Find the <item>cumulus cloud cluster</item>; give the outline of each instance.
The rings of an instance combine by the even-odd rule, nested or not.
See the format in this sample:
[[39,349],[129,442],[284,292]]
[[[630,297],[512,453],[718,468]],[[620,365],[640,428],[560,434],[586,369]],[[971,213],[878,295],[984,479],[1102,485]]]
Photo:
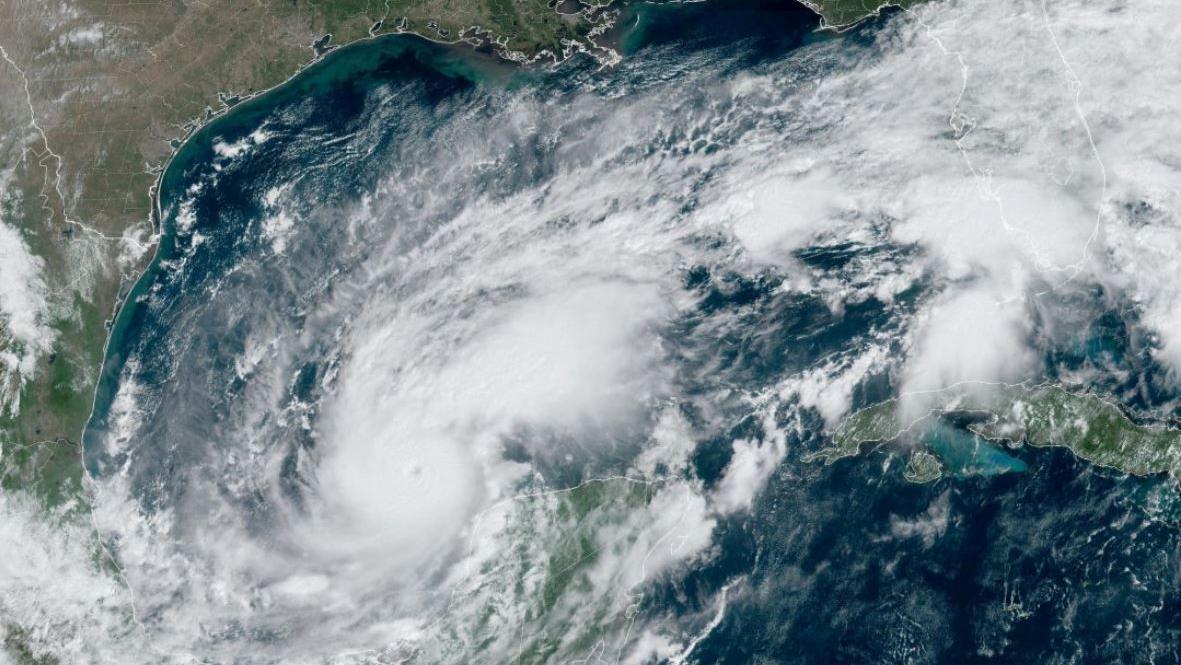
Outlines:
[[[19,231],[0,220],[0,415],[16,415],[20,409],[20,393],[27,381],[33,377],[38,361],[50,353],[57,333],[50,325],[50,309],[48,288],[43,273],[43,261],[31,253]],[[3,183],[0,181],[0,197],[3,197]]]
[[[893,240],[922,248],[924,272],[935,279],[938,293],[915,319],[900,388],[919,407],[924,392],[966,383],[1034,379],[1040,370],[1030,315],[1044,301],[1088,284],[1102,285],[1113,298],[1132,301],[1159,342],[1157,358],[1178,370],[1177,280],[1171,279],[1177,249],[1175,171],[1176,99],[1170,92],[1178,72],[1147,60],[1147,42],[1166,49],[1178,23],[1156,2],[1079,3],[1015,1],[998,3],[946,2],[920,6],[899,16],[878,37],[878,45],[853,67],[823,76],[779,106],[802,120],[815,140],[793,145],[793,154],[806,154],[810,167],[801,175],[794,155],[775,186],[759,185],[783,198],[778,215],[735,214],[735,233],[755,258],[763,258],[781,231],[797,246],[826,226],[841,229],[851,220],[884,219]],[[740,90],[756,99],[770,98],[794,82],[790,75],[774,74],[746,82]],[[794,189],[813,177],[821,181],[801,195]]]
[[[539,621],[570,657],[588,655],[573,634],[593,620],[617,631],[590,655],[678,657],[682,635],[633,614],[645,584],[709,556],[716,524],[751,509],[783,461],[801,409],[815,410],[829,428],[841,420],[865,376],[889,371],[911,407],[922,407],[924,393],[957,384],[1023,380],[1040,371],[1030,310],[1081,284],[1099,284],[1128,297],[1160,340],[1158,356],[1181,371],[1177,223],[1174,85],[1178,22],[1163,4],[948,0],[893,14],[871,43],[825,42],[741,74],[711,54],[654,53],[624,65],[620,77],[662,73],[623,96],[603,94],[601,79],[562,95],[476,91],[472,108],[498,107],[493,116],[461,108],[437,118],[436,142],[402,158],[364,200],[329,210],[286,189],[269,188],[261,195],[274,269],[296,276],[301,255],[326,228],[362,245],[332,286],[304,295],[299,325],[265,315],[229,366],[244,392],[186,481],[183,505],[144,506],[125,475],[96,479],[100,528],[114,541],[160,648],[293,660],[339,654],[428,653],[440,661],[503,656]],[[685,279],[693,265],[743,276],[774,272],[778,293],[817,298],[838,321],[847,307],[877,299],[903,337],[867,336],[804,367],[757,380],[724,364],[726,330],[753,325],[748,338],[780,334],[776,313],[705,307]],[[136,466],[150,447],[133,422],[172,417],[148,398],[132,363],[125,373],[121,427],[106,443]],[[699,443],[744,419],[758,425],[726,440],[727,463],[708,483],[688,460]],[[290,399],[304,352],[332,346],[316,405]],[[799,249],[845,244],[862,253],[841,272],[807,266]],[[896,535],[929,538],[946,527],[946,507],[933,506],[928,524],[894,524]],[[541,604],[556,560],[582,577]],[[218,146],[219,160],[249,160],[259,136]],[[264,644],[230,627],[296,631]],[[295,429],[315,442],[293,454],[286,436]],[[468,633],[483,620],[497,625],[497,640]],[[921,290],[913,309],[891,309],[901,294]],[[593,543],[593,556],[560,558],[578,543]],[[690,627],[716,625],[712,608]],[[264,501],[263,519],[242,509]],[[285,489],[294,467],[300,491]]]

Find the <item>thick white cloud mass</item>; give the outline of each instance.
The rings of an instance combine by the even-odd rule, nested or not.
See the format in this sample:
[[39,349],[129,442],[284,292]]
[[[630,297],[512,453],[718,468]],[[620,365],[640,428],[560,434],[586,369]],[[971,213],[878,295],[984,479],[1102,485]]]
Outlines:
[[[51,352],[57,332],[50,326],[50,307],[48,290],[43,273],[43,262],[33,254],[19,232],[0,219],[0,416],[14,416],[20,409],[20,392],[27,381],[33,377],[38,360]],[[0,176],[0,200],[4,197],[4,178]]]
[[903,407],[923,411],[930,405],[923,394],[949,387],[974,383],[1016,382],[1032,377],[1037,358],[1027,346],[1030,331],[1025,310],[1020,301],[1002,301],[996,294],[977,288],[969,288],[933,304],[917,324],[917,350],[907,365],[901,387],[907,396]]
[[[500,95],[496,115],[474,110],[444,126],[418,169],[397,171],[361,200],[328,212],[365,252],[359,266],[307,315],[304,327],[252,333],[234,367],[246,385],[226,445],[197,460],[219,486],[194,473],[177,505],[145,508],[122,471],[95,480],[96,524],[117,552],[145,634],[162,659],[241,658],[257,662],[373,662],[418,656],[426,662],[504,661],[518,648],[522,627],[553,636],[555,653],[640,661],[648,653],[676,659],[695,636],[633,613],[648,581],[709,558],[718,522],[749,509],[781,464],[806,408],[832,428],[849,409],[857,386],[867,375],[888,372],[910,401],[953,384],[1024,380],[1040,371],[1031,311],[1082,284],[1101,284],[1127,300],[1159,341],[1158,358],[1181,372],[1181,204],[1175,183],[1181,182],[1181,15],[1168,3],[1149,0],[937,0],[887,18],[871,45],[829,40],[742,74],[714,54],[649,53],[608,76],[664,76],[617,95],[599,78],[561,102],[527,92]],[[696,264],[747,275],[774,269],[782,294],[814,294],[836,315],[874,298],[896,319],[852,348],[770,378],[758,389],[745,389],[726,362],[728,332],[751,323],[737,314],[698,315],[699,297],[685,286],[685,269]],[[297,251],[317,203],[271,189],[260,203],[269,250],[287,258]],[[130,466],[149,449],[138,428],[155,405],[130,378],[123,381],[105,451]],[[296,358],[313,332],[326,330],[337,345],[320,404],[284,403]],[[554,147],[552,172],[501,197],[464,189],[469,180],[523,160],[517,148],[535,142]],[[712,487],[695,477],[689,460],[698,441],[727,430],[726,409],[738,404],[761,431],[728,440],[729,461]],[[31,565],[33,580],[0,577],[0,606],[27,616],[53,556],[70,575],[86,569],[77,548],[64,543]],[[317,444],[293,462],[307,480],[301,504],[277,490],[286,456],[267,444],[274,423],[304,427]],[[798,249],[842,244],[907,250],[860,256],[837,274],[803,265]],[[96,582],[68,586],[36,601],[68,618],[116,591]],[[67,643],[68,662],[107,662],[115,643],[98,637]],[[894,523],[895,536],[929,539],[946,528],[946,505],[935,505],[925,523]],[[268,502],[271,530],[259,533],[239,509],[247,499]],[[578,581],[547,597],[554,562],[578,568]],[[218,146],[221,159],[245,159],[260,140]],[[564,485],[545,475],[563,463],[589,471]],[[604,625],[602,640],[587,648],[574,628]],[[0,511],[0,529],[26,528],[22,512]],[[773,320],[751,337],[784,335]],[[713,612],[692,624],[694,631],[717,625]],[[914,291],[914,309],[888,309]],[[694,408],[692,423],[675,404]]]

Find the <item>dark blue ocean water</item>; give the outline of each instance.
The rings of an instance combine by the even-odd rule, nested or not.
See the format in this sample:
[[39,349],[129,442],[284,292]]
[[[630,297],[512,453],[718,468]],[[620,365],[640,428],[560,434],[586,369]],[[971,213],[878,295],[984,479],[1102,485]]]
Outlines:
[[[99,480],[124,472],[145,509],[201,506],[204,464],[249,422],[267,421],[288,458],[282,491],[297,505],[309,490],[299,468],[300,452],[318,444],[302,423],[248,407],[250,376],[235,365],[259,338],[281,329],[294,338],[293,380],[280,387],[284,408],[315,424],[318,403],[342,359],[335,334],[350,319],[325,320],[316,303],[348,296],[349,275],[368,268],[402,228],[427,228],[460,210],[464,197],[506,197],[564,176],[559,147],[580,140],[580,128],[553,124],[506,145],[506,158],[493,169],[449,165],[444,159],[457,117],[494,127],[504,119],[514,94],[549,98],[558,117],[582,96],[655,95],[679,85],[677,62],[718,61],[719,77],[740,76],[811,45],[855,49],[871,42],[883,18],[842,37],[817,36],[815,16],[793,3],[766,1],[634,7],[615,36],[628,58],[618,69],[604,71],[585,59],[523,72],[455,50],[394,37],[337,51],[285,86],[233,109],[188,140],[161,179],[161,249],[115,322],[96,407],[85,439],[87,469]],[[685,573],[657,581],[639,611],[686,616],[709,611],[720,588],[744,578],[721,621],[691,655],[701,663],[1178,662],[1181,631],[1177,527],[1148,508],[1163,483],[1091,468],[1064,450],[1001,450],[950,427],[932,445],[952,472],[931,485],[911,485],[902,478],[903,452],[887,446],[830,466],[802,462],[799,457],[824,445],[823,424],[814,412],[802,414],[805,427],[788,440],[788,455],[750,511],[720,522],[713,556]],[[683,396],[713,394],[721,383],[752,391],[859,345],[923,301],[925,284],[888,304],[870,298],[836,313],[817,297],[779,288],[784,277],[773,268],[750,274],[691,259],[682,267],[681,284],[695,306],[679,318],[667,339]],[[1135,326],[1113,307],[1076,342],[1048,350],[1047,374],[1087,365],[1127,370],[1101,387],[1145,409],[1168,400],[1146,349],[1128,331]],[[761,435],[762,424],[735,405],[722,404],[731,420],[697,443],[692,471],[708,489],[730,461],[732,440]],[[379,226],[349,225],[345,212],[393,173],[422,185],[403,194],[402,209]],[[914,247],[837,244],[798,250],[797,260],[838,280],[856,256],[906,257]],[[301,204],[300,231],[279,254],[265,229],[264,192],[279,186]],[[118,424],[117,392],[133,383],[144,418],[122,449],[107,445]],[[246,521],[264,537],[280,521],[261,492],[240,502]],[[868,378],[855,389],[855,408],[891,396],[889,376]],[[555,484],[577,482],[581,471],[537,459]],[[245,140],[249,152],[229,160],[217,152]],[[691,422],[708,420],[687,401],[684,409]],[[666,136],[634,150],[657,152]]]

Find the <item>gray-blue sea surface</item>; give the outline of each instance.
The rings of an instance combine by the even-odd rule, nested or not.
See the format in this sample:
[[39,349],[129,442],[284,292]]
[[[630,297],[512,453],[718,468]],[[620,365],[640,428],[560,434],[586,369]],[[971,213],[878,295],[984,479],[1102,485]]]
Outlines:
[[[1062,62],[1085,58],[1090,33],[1072,33],[1050,47],[1038,3],[1014,3],[1004,27],[1013,53],[996,53],[996,16],[968,2],[888,14],[840,38],[816,36],[811,13],[779,2],[638,8],[624,64],[607,71],[584,59],[521,72],[406,39],[379,40],[336,52],[285,86],[239,107],[190,138],[162,179],[160,252],[117,319],[85,450],[99,531],[134,596],[136,617],[161,660],[213,662],[1060,662],[1177,660],[1177,527],[1158,506],[1173,495],[1167,482],[1091,468],[1064,450],[1003,449],[950,424],[927,444],[945,471],[936,483],[905,481],[906,445],[885,445],[830,466],[802,461],[852,409],[954,383],[1043,379],[1080,382],[1144,411],[1170,413],[1176,396],[1166,359],[1151,341],[1157,293],[1103,260],[1136,251],[1113,200],[1117,169],[1092,150]],[[1096,67],[1087,82],[1104,86],[1117,75]]]

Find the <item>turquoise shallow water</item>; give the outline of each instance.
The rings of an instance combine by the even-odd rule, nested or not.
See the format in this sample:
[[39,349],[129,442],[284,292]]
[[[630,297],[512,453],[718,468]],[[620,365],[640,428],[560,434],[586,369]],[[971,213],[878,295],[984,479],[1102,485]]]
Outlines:
[[1028,467],[1025,462],[1007,453],[996,445],[968,431],[939,423],[920,439],[935,452],[953,474],[964,476],[980,474],[987,476],[1011,472],[1020,473],[1026,471]]
[[219,137],[247,134],[276,110],[296,104],[302,99],[338,95],[344,100],[343,90],[360,90],[394,79],[411,80],[421,77],[454,82],[458,85],[480,83],[501,87],[521,85],[531,74],[520,69],[459,48],[429,44],[417,39],[396,36],[362,42],[345,49],[334,50],[281,86],[239,103],[199,129],[186,139],[169,162],[160,180],[157,199],[159,244],[153,259],[133,286],[112,325],[92,416],[84,442],[93,442],[97,431],[103,431],[120,372],[128,356],[127,348],[145,322],[146,308],[141,301],[161,278],[162,267],[177,259],[183,250],[177,243],[175,205],[183,197],[193,174],[214,157],[213,144]]
[[[1005,451],[957,428],[942,428],[927,441],[954,473],[932,485],[908,485],[886,450],[824,468],[798,459],[825,444],[820,412],[777,394],[803,374],[837,370],[872,343],[898,354],[908,318],[939,289],[923,279],[888,300],[868,293],[834,308],[821,289],[793,288],[793,270],[854,289],[877,276],[863,267],[916,262],[922,250],[893,240],[878,219],[856,241],[819,235],[791,252],[791,267],[745,262],[730,235],[700,220],[814,142],[835,139],[794,106],[828,76],[874,65],[882,21],[838,39],[816,36],[814,16],[792,3],[746,2],[726,5],[640,6],[619,40],[630,57],[614,71],[583,60],[521,72],[456,50],[397,37],[335,51],[284,86],[235,107],[187,140],[161,179],[161,248],[116,320],[86,443],[86,464],[100,491],[135,507],[138,522],[102,523],[113,553],[124,562],[144,623],[163,646],[218,662],[316,662],[362,655],[371,662],[505,662],[508,643],[522,662],[622,655],[644,636],[690,641],[698,662],[1046,662],[1077,647],[1135,661],[1175,632],[1177,594],[1167,593],[1177,533],[1139,508],[1156,482],[1092,470],[1062,450]],[[743,447],[770,451],[778,435],[782,449],[746,510],[725,503],[745,486],[725,481]],[[1127,340],[1110,333],[1099,342],[1058,348],[1052,367],[1123,358]],[[892,376],[872,372],[851,391],[854,408],[890,397]],[[409,575],[398,562],[456,524],[462,546],[439,545]],[[1032,615],[1017,624],[1003,610],[1007,583],[1021,586]],[[644,468],[643,491],[597,490],[601,478],[635,480]],[[493,553],[460,576],[448,568],[480,545]],[[494,493],[528,497],[513,523]],[[487,539],[468,515],[513,526]],[[1138,616],[1140,631],[1112,640],[1128,616]],[[484,444],[479,458],[448,437]],[[1136,585],[1119,571],[1131,568],[1152,585]],[[333,455],[359,449],[351,467]],[[1004,644],[993,656],[977,646]]]

